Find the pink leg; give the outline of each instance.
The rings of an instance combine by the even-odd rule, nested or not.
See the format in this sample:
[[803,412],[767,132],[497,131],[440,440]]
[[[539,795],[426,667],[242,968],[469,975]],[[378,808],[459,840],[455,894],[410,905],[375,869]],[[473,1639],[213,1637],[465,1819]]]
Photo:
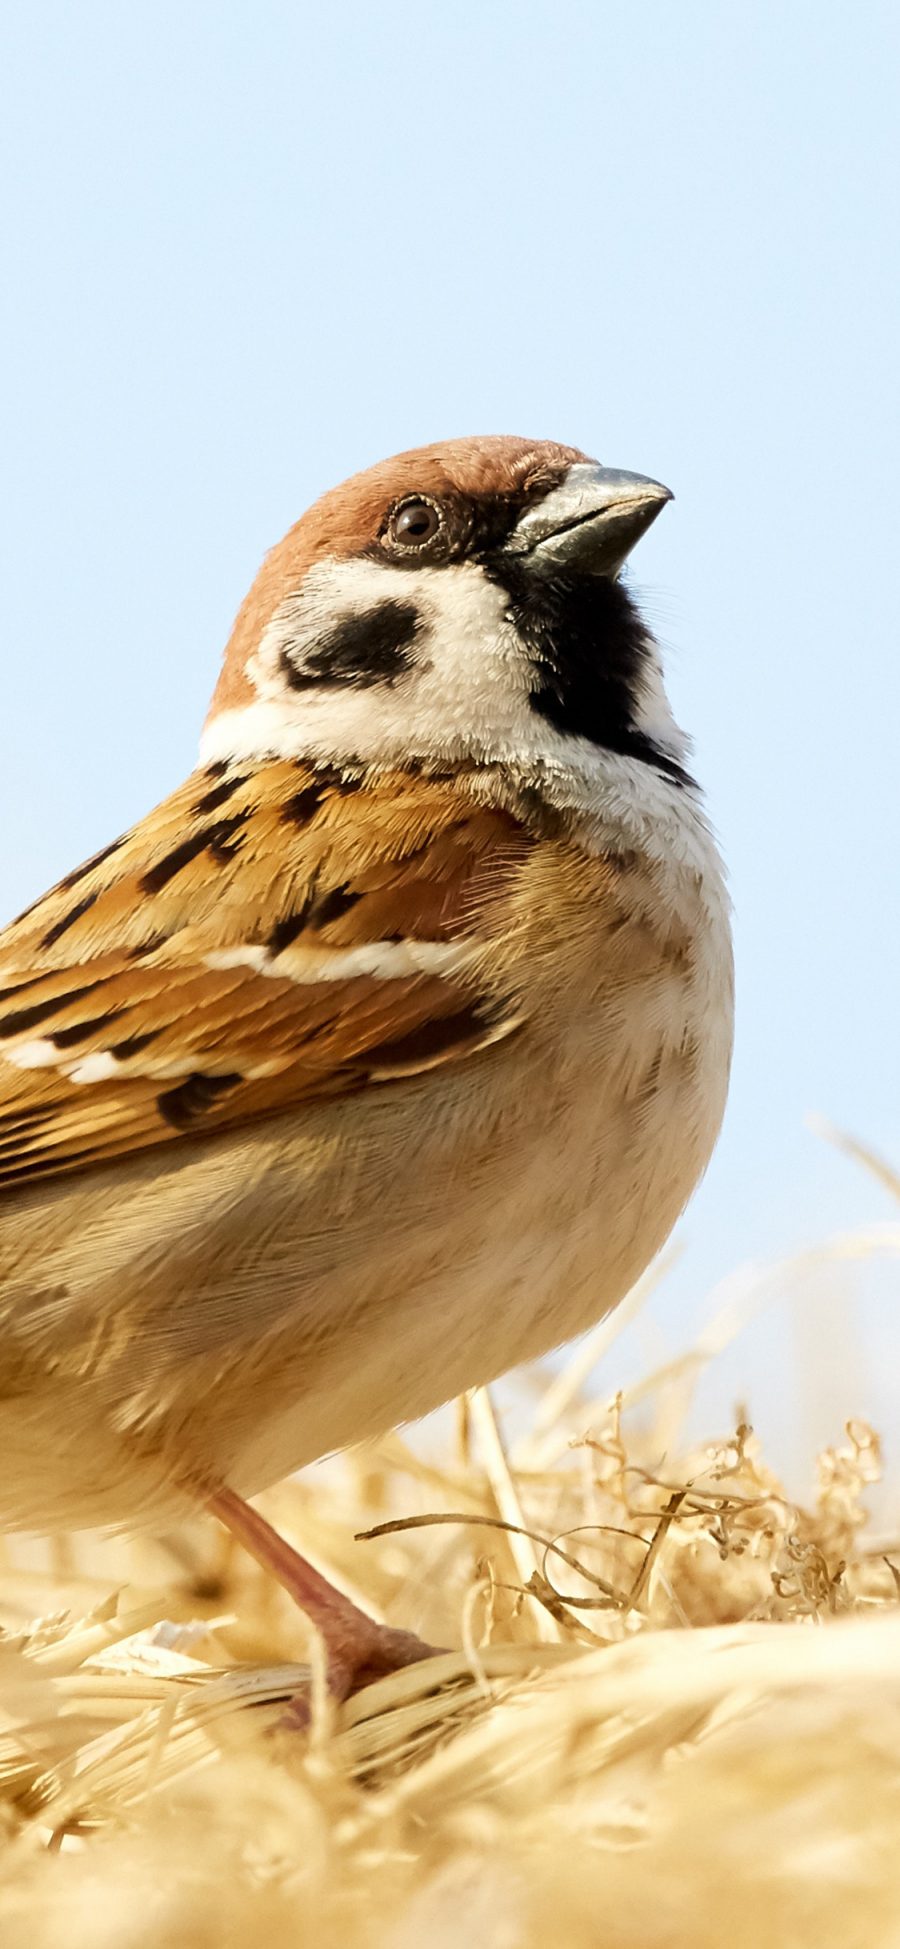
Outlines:
[[269,1571],[302,1609],[319,1632],[325,1647],[329,1688],[340,1701],[364,1685],[392,1671],[437,1654],[437,1648],[426,1644],[411,1632],[378,1624],[326,1580],[304,1557],[290,1547],[261,1514],[230,1489],[223,1487],[207,1497],[209,1508],[265,1570]]

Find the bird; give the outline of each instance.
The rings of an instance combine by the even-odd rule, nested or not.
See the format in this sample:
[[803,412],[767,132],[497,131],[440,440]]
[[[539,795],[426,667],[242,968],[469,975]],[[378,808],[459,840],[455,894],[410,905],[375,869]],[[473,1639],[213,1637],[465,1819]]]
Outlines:
[[300,1467],[423,1415],[455,1395],[555,1349],[616,1307],[663,1244],[706,1167],[724,1114],[732,1040],[733,984],[729,905],[721,859],[664,686],[661,653],[622,572],[632,549],[671,498],[668,488],[553,441],[496,436],[450,439],[380,462],[321,496],[269,554],[236,618],[190,777],[134,826],[70,873],[0,934],[0,1528],[52,1531],[171,1522],[204,1505],[290,1590],[322,1637],[335,1697],[431,1652],[415,1634],[372,1619],[275,1532],[250,1499]]

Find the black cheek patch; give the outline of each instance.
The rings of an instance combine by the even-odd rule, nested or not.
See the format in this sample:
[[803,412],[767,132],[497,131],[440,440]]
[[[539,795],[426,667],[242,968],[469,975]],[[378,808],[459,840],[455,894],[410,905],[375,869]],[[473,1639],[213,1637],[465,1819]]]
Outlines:
[[387,599],[368,610],[342,618],[325,637],[318,640],[315,647],[304,655],[301,668],[296,665],[287,649],[282,652],[281,663],[284,674],[292,689],[300,691],[315,687],[350,685],[361,687],[394,681],[410,667],[409,649],[422,629],[421,617],[415,603],[396,599]]

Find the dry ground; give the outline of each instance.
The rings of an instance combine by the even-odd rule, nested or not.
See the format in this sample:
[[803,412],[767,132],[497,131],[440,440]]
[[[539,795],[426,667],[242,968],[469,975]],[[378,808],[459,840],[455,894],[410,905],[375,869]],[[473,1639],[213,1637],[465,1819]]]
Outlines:
[[[880,1469],[877,1438],[859,1422],[818,1462],[818,1497],[804,1510],[789,1502],[747,1430],[689,1453],[678,1438],[694,1354],[646,1381],[625,1413],[584,1391],[607,1328],[560,1373],[527,1375],[502,1425],[488,1393],[469,1397],[416,1452],[400,1437],[281,1487],[264,1500],[268,1515],[373,1608],[459,1650],[372,1687],[335,1714],[323,1696],[314,1648],[291,1608],[211,1522],[151,1542],[13,1540],[0,1567],[0,1943],[3,1949],[294,1949],[531,1949],[531,1945],[616,1949],[781,1945],[900,1947],[900,1547],[866,1533],[865,1498]],[[312,1655],[313,1728],[308,1740],[278,1726],[284,1701],[306,1681]],[[379,1537],[355,1543],[352,1530],[386,1525]]]

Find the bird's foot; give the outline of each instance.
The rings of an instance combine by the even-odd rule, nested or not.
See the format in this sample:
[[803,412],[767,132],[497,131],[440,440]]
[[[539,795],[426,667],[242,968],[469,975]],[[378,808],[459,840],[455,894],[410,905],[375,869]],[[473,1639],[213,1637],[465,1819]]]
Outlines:
[[[335,1587],[279,1535],[260,1513],[229,1489],[223,1488],[208,1496],[209,1506],[223,1524],[278,1581],[317,1629],[324,1645],[327,1688],[334,1701],[341,1702],[373,1681],[421,1660],[440,1655],[440,1648],[430,1645],[411,1632],[377,1623]],[[298,1699],[290,1708],[290,1722],[298,1726],[309,1724],[308,1700]]]

